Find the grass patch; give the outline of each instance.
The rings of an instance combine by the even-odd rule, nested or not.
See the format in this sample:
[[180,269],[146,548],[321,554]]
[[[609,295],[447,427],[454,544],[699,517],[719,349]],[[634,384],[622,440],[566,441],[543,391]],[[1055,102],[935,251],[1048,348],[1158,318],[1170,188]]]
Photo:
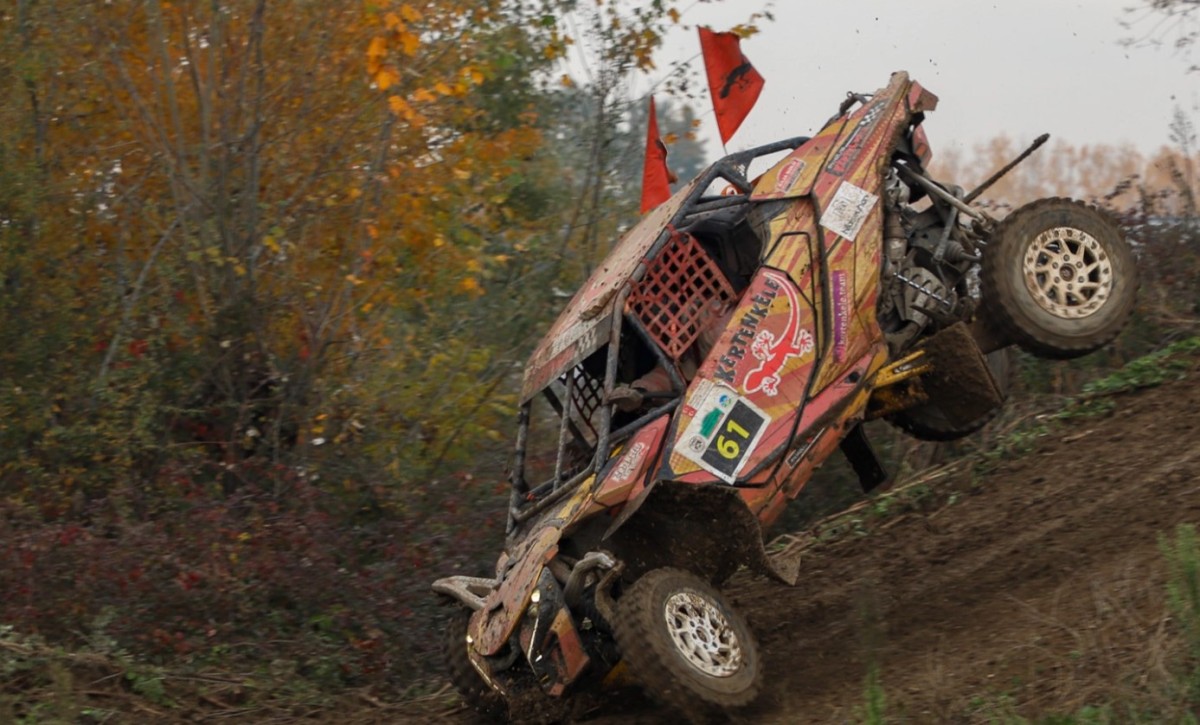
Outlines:
[[861,722],[865,725],[884,725],[888,722],[887,713],[887,704],[886,691],[882,684],[878,666],[873,664],[869,669],[864,681],[864,700],[861,715]]
[[1111,395],[1128,392],[1183,378],[1196,364],[1195,357],[1200,354],[1200,337],[1191,337],[1174,343],[1160,350],[1132,361],[1113,373],[1092,381],[1083,386],[1081,398],[1086,399],[1101,395]]
[[1159,546],[1167,563],[1168,572],[1167,603],[1174,623],[1186,643],[1186,661],[1180,665],[1178,677],[1179,690],[1186,695],[1189,703],[1200,703],[1200,544],[1195,526],[1189,523],[1178,526],[1173,537],[1160,537]]

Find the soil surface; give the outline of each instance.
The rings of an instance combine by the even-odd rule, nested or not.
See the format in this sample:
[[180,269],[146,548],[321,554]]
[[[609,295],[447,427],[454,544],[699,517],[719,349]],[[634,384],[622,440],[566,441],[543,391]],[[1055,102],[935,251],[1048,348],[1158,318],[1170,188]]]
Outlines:
[[[1200,521],[1200,375],[1185,380],[1113,398],[1115,409],[1107,416],[1059,424],[1023,451],[995,461],[987,473],[961,466],[959,474],[928,483],[929,488],[950,487],[911,510],[846,519],[858,529],[829,541],[803,540],[801,583],[793,588],[739,573],[726,589],[759,637],[766,665],[765,692],[754,706],[735,715],[736,723],[860,722],[865,705],[864,681],[873,664],[886,695],[888,716],[910,722],[984,722],[1004,712],[1029,716],[1066,712],[1119,695],[1122,688],[1142,688],[1162,664],[1169,621],[1164,606],[1165,567],[1158,541],[1179,523]],[[637,693],[618,693],[573,719],[596,724],[671,722],[679,720]],[[462,709],[436,713],[439,720],[471,722]]]

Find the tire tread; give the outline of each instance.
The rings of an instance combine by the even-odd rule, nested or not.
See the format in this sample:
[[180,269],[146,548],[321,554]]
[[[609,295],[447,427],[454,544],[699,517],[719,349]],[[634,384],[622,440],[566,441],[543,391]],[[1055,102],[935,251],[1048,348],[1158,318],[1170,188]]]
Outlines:
[[[1033,202],[1020,208],[1001,221],[992,235],[989,247],[985,250],[981,272],[985,320],[1005,339],[1017,344],[1031,354],[1047,359],[1071,359],[1095,351],[1115,338],[1127,322],[1133,310],[1138,284],[1137,266],[1120,227],[1107,213],[1092,205],[1078,200],[1062,197],[1052,197]],[[1094,333],[1073,339],[1054,335],[1032,324],[1022,324],[1022,317],[1003,279],[1007,271],[1004,265],[1024,256],[1020,249],[1013,250],[1013,245],[1020,245],[1022,241],[1014,229],[1031,217],[1054,207],[1072,209],[1111,227],[1117,235],[1118,245],[1128,257],[1127,266],[1116,283],[1133,291],[1123,300],[1117,300],[1123,307],[1116,318]],[[1115,255],[1120,250],[1109,250]]]
[[[655,589],[675,577],[686,577],[688,587],[710,595],[718,601],[723,601],[716,589],[686,570],[673,568],[659,568],[646,573],[629,588],[618,602],[618,618],[613,624],[614,637],[623,654],[628,670],[652,698],[699,719],[712,714],[705,710],[742,707],[749,704],[758,696],[761,686],[761,667],[756,643],[751,636],[741,644],[756,671],[749,686],[736,691],[725,692],[709,689],[702,693],[688,687],[682,679],[674,674],[677,668],[682,666],[673,646],[655,627],[661,603]],[[732,618],[734,626],[750,634],[748,625],[740,614],[725,606],[724,613]]]
[[452,685],[466,703],[483,719],[488,722],[501,722],[507,719],[509,708],[505,697],[491,688],[476,671],[467,654],[465,636],[469,624],[470,612],[464,609],[454,615],[447,627],[447,636],[444,643],[444,656]]

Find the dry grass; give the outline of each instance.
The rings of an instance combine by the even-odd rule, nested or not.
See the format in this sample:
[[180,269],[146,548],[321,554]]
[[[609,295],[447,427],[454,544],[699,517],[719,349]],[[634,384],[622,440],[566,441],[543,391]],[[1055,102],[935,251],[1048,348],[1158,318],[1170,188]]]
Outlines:
[[303,720],[353,723],[400,722],[403,715],[436,721],[463,709],[448,683],[431,684],[426,693],[396,702],[386,702],[367,688],[349,688],[335,697],[294,690],[294,683],[262,673],[223,673],[187,672],[130,663],[126,657],[92,652],[70,652],[43,644],[38,638],[17,636],[9,630],[0,630],[0,725],[15,723],[126,723],[226,722],[287,723]]

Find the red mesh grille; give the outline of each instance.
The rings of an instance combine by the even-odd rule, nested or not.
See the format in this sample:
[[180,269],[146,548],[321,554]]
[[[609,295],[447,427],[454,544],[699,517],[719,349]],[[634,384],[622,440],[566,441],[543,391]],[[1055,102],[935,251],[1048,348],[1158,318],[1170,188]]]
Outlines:
[[724,303],[734,299],[732,287],[715,263],[697,242],[688,233],[676,232],[658,256],[651,262],[644,278],[633,290],[628,301],[628,309],[639,318],[653,339],[676,361],[690,347]]

